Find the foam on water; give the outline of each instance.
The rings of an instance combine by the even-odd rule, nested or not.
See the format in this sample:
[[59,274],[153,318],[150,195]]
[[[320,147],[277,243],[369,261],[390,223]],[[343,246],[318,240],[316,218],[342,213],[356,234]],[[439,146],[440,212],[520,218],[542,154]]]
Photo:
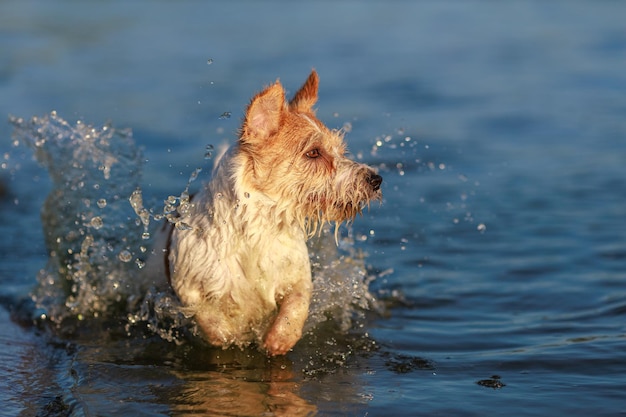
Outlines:
[[[52,189],[42,209],[42,221],[49,257],[46,267],[40,271],[32,295],[40,317],[58,325],[65,323],[98,318],[124,319],[127,333],[136,328],[146,328],[169,341],[181,342],[187,334],[196,334],[197,330],[192,320],[170,289],[151,285],[140,273],[147,260],[152,229],[161,221],[168,221],[183,229],[188,227],[184,220],[190,205],[189,186],[198,176],[200,169],[193,171],[185,188],[179,195],[169,195],[161,208],[145,208],[141,188],[141,153],[135,144],[130,129],[114,129],[110,124],[95,127],[79,121],[72,125],[53,113],[28,120],[12,117],[14,144],[23,144],[32,149],[38,162],[47,168],[52,181]],[[343,333],[354,326],[354,319],[362,316],[366,310],[379,307],[368,289],[371,278],[365,267],[364,256],[356,250],[349,230],[337,248],[331,227],[326,227],[321,235],[310,242],[314,287],[313,299],[305,331],[310,331],[321,323],[330,322]]]

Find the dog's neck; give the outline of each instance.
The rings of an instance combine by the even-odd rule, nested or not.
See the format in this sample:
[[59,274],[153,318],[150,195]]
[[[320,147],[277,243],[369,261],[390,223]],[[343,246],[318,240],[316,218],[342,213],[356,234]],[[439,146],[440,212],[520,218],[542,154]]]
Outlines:
[[[293,206],[255,189],[254,185],[245,183],[241,171],[245,169],[239,155],[229,152],[222,159],[217,166],[213,175],[213,179],[208,185],[207,195],[210,199],[208,208],[213,214],[215,222],[224,221],[230,225],[240,227],[239,232],[250,237],[253,243],[253,236],[258,237],[259,232],[281,234],[286,233],[298,238],[306,237],[306,219],[302,218]],[[217,224],[213,226],[222,227]]]

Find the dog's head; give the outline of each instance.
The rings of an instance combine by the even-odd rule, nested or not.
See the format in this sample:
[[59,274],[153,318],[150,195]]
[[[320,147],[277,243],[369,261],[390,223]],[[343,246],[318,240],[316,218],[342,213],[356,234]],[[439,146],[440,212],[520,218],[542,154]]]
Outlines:
[[383,180],[374,169],[351,160],[346,155],[346,148],[343,138],[343,132],[329,129],[316,118],[313,107],[317,101],[318,77],[316,72],[312,71],[308,78],[289,103],[286,102],[284,89],[278,81],[253,97],[247,110],[240,134],[239,147],[244,166],[241,180],[244,188],[262,193],[277,204],[281,211],[297,221],[310,233],[314,233],[325,222],[339,222],[351,220],[371,201],[381,199],[380,186]]

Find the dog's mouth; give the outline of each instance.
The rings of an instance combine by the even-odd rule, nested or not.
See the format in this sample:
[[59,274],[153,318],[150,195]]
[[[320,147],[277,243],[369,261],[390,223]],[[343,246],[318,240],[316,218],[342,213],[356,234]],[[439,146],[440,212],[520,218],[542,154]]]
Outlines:
[[336,189],[329,194],[324,192],[315,192],[309,193],[305,200],[306,201],[303,214],[311,221],[317,223],[350,221],[362,213],[368,207],[372,201],[382,201],[381,185],[383,181],[382,177],[372,170],[366,174],[359,186],[355,186],[354,184]]
[[328,196],[320,194],[311,194],[305,199],[306,203],[301,214],[304,215],[302,223],[310,235],[315,234],[318,229],[325,223],[334,223],[351,222],[367,208],[372,201],[382,201],[382,195],[379,185],[383,178],[373,180],[372,186],[368,191],[358,195],[352,200],[341,199],[337,200],[332,196]]
[[325,204],[326,201],[323,202],[318,200],[318,205],[312,209],[316,216],[325,221],[331,221],[329,222],[340,221],[338,222],[353,220],[358,215],[362,214],[363,210],[369,207],[370,200],[363,200],[354,202],[350,201],[341,201],[330,204]]

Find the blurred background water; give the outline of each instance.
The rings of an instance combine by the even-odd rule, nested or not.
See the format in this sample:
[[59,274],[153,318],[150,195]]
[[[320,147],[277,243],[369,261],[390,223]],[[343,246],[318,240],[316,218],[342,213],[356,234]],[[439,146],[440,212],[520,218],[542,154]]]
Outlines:
[[30,292],[47,258],[38,212],[51,185],[46,172],[32,160],[32,151],[12,143],[10,123],[1,123],[0,292],[4,308],[0,309],[0,415],[486,415],[617,415],[626,413],[626,164],[626,4],[612,1],[316,2],[101,2],[8,0],[0,3],[0,115],[27,118],[55,111],[67,120],[131,128],[145,158],[142,190],[158,196],[181,190],[194,168],[204,165],[205,146],[234,140],[242,112],[252,93],[278,78],[293,93],[313,67],[321,74],[318,116],[331,127],[351,126],[347,139],[352,154],[381,169],[385,201],[356,222],[353,231],[357,248],[366,252],[369,271],[377,277],[370,289],[390,304],[385,316],[371,315],[361,337],[347,338],[344,346],[319,358],[312,344],[302,343],[288,357],[270,362],[254,352],[209,352],[198,347],[124,335],[123,329],[85,330],[70,337],[57,337],[20,320],[18,300]]

